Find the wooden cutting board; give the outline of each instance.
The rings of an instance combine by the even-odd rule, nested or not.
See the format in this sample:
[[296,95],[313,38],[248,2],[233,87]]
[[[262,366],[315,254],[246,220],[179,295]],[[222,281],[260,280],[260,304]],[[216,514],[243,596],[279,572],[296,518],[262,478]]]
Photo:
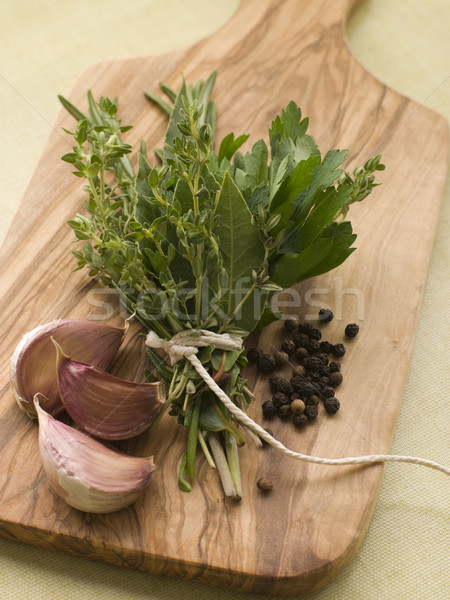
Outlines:
[[[143,98],[143,89],[155,91],[160,80],[178,87],[181,73],[191,82],[217,69],[218,139],[231,130],[238,134],[250,132],[252,143],[266,134],[272,118],[293,98],[310,118],[310,130],[323,152],[331,148],[351,148],[348,169],[381,152],[388,169],[380,177],[383,183],[367,201],[351,209],[351,220],[358,235],[357,250],[346,263],[332,273],[303,284],[282,298],[285,310],[306,318],[317,315],[319,307],[329,304],[337,318],[324,329],[327,340],[342,341],[344,325],[352,320],[361,323],[361,334],[350,343],[343,363],[344,381],[338,393],[343,408],[334,418],[322,414],[302,433],[282,421],[269,424],[276,436],[294,450],[330,458],[389,451],[403,394],[446,171],[448,140],[447,123],[441,116],[391,90],[365,71],[350,53],[342,30],[354,2],[343,0],[244,0],[232,20],[213,36],[192,47],[160,56],[110,60],[92,66],[78,79],[68,98],[83,107],[88,87],[96,95],[118,95],[123,122],[136,125],[127,138],[134,145],[143,136],[150,147],[161,146],[166,119]],[[54,318],[88,317],[119,322],[116,298],[89,280],[85,272],[72,273],[72,234],[64,222],[80,210],[81,184],[59,158],[69,147],[61,127],[73,127],[73,120],[61,111],[1,252],[0,299],[2,312],[0,430],[0,534],[5,537],[99,561],[241,590],[274,595],[295,595],[321,587],[337,575],[353,557],[367,530],[383,475],[383,467],[331,467],[298,463],[270,449],[258,450],[250,444],[241,453],[245,498],[239,503],[224,501],[215,473],[200,460],[198,479],[191,494],[184,494],[177,489],[177,470],[186,435],[168,416],[153,437],[142,436],[127,446],[129,452],[153,454],[158,468],[150,490],[137,504],[109,516],[89,516],[65,506],[48,486],[38,457],[37,428],[16,406],[8,380],[9,357],[23,333]],[[115,373],[141,380],[145,362],[136,326],[116,362]],[[248,368],[247,374],[259,398],[249,413],[262,424],[260,403],[270,395],[266,379]],[[268,350],[280,344],[284,334],[280,325],[273,325],[252,341]],[[254,484],[261,475],[273,479],[273,493],[261,496]]]

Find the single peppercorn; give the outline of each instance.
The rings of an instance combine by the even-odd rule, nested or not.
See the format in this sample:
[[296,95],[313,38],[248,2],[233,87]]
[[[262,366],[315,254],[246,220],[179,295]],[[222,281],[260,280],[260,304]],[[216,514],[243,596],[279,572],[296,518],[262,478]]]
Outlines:
[[359,332],[359,327],[356,323],[351,323],[346,326],[345,331],[345,335],[350,338],[352,338],[356,336]]
[[291,404],[291,410],[293,414],[299,414],[305,411],[306,406],[304,401],[299,398],[294,400]]
[[261,492],[267,493],[273,489],[273,482],[267,478],[259,478],[257,482],[257,486]]
[[321,322],[326,323],[330,322],[333,318],[334,316],[331,310],[329,309],[320,309],[318,314],[320,323]]
[[312,395],[307,397],[304,401],[306,406],[311,405],[318,406],[320,400],[318,395],[314,394]]
[[320,376],[318,372],[316,371],[309,371],[307,375],[308,380],[315,384],[318,384],[320,379]]
[[303,413],[299,413],[301,414],[297,414],[293,415],[292,419],[292,423],[297,427],[301,427],[305,426],[308,422],[308,420],[305,414]]
[[339,372],[341,368],[341,364],[340,363],[335,361],[331,361],[328,366],[329,366],[330,372]]
[[251,362],[256,362],[262,357],[264,353],[263,352],[260,348],[255,347],[255,348],[250,349],[247,354],[247,359]]
[[286,340],[282,343],[281,347],[281,351],[286,353],[289,356],[293,355],[296,349],[296,346],[293,340]]
[[320,341],[322,337],[322,334],[320,330],[316,328],[311,328],[308,334],[308,335],[311,340]]
[[304,333],[298,332],[293,336],[292,340],[297,348],[304,347],[310,340],[309,336],[308,335]]
[[292,316],[287,316],[284,321],[284,327],[286,331],[291,331],[295,330],[298,326],[298,319]]
[[282,405],[288,404],[289,402],[289,397],[285,394],[278,392],[272,396],[272,402],[276,408],[277,408]]
[[293,389],[291,384],[290,381],[284,378],[280,378],[279,382],[278,383],[278,391],[289,396],[293,393]]
[[345,346],[343,344],[339,343],[332,346],[331,352],[334,356],[339,358],[344,356],[346,352]]
[[326,387],[322,387],[320,391],[322,397],[325,398],[329,398],[334,396],[335,394],[335,392],[333,388],[328,386]]
[[271,354],[263,354],[259,359],[258,357],[257,363],[258,369],[264,372],[270,372],[274,370],[276,366],[276,364],[275,357]]
[[282,378],[278,375],[274,375],[269,378],[269,382],[270,388],[274,391],[279,391],[278,386],[279,382]]
[[316,387],[310,382],[304,378],[300,377],[296,377],[291,380],[292,386],[295,392],[299,393],[302,396],[306,396],[314,394]]
[[342,383],[343,379],[342,373],[338,372],[334,372],[332,373],[331,373],[328,379],[328,385],[333,388],[337,387],[338,386]]
[[274,352],[275,361],[277,366],[280,367],[284,366],[288,361],[289,360],[289,356],[286,352],[280,351],[279,352],[278,350]]
[[322,377],[328,377],[331,372],[329,365],[324,365],[319,369],[319,373],[321,376]]
[[329,358],[327,353],[322,352],[317,355],[320,359],[322,363],[322,365],[327,365],[329,362]]
[[283,404],[277,409],[277,413],[280,418],[286,418],[290,416],[291,414],[291,406],[288,404]]
[[318,417],[318,409],[316,405],[312,404],[305,406],[305,408],[304,413],[308,420],[312,420]]
[[323,352],[329,354],[331,353],[331,349],[332,345],[329,341],[324,340],[320,342],[320,348],[322,351]]
[[299,332],[309,334],[309,332],[313,327],[310,323],[306,322],[300,322],[298,326],[298,330]]
[[318,356],[310,356],[306,358],[305,358],[303,362],[303,366],[304,366],[306,370],[312,371],[316,371],[320,369],[321,368],[323,364],[321,360]]
[[334,397],[330,397],[325,400],[324,404],[325,410],[326,410],[328,414],[333,414],[337,413],[340,407],[340,403],[338,399]]
[[276,413],[276,407],[272,401],[268,400],[269,401],[265,401],[262,405],[262,409],[263,415],[265,418],[269,418],[273,417]]
[[309,354],[306,348],[302,347],[300,347],[296,349],[294,356],[297,361],[301,363]]
[[330,386],[329,385],[329,376],[321,376],[318,383],[321,388]]
[[320,352],[320,343],[316,340],[312,340],[310,339],[305,345],[305,347],[308,351],[311,354],[315,354]]

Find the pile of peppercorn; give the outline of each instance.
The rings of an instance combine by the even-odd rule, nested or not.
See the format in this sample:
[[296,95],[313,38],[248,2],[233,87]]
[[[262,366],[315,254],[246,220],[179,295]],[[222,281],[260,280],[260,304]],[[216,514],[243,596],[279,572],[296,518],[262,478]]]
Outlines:
[[[270,375],[269,382],[273,394],[271,400],[265,401],[262,405],[263,416],[269,419],[277,416],[283,419],[289,419],[299,428],[318,417],[318,406],[322,402],[326,412],[331,415],[337,413],[341,405],[335,394],[335,389],[343,382],[340,359],[345,355],[346,349],[343,343],[333,344],[322,339],[322,331],[308,322],[299,322],[295,317],[289,316],[284,319],[284,329],[293,336],[283,342],[280,349],[271,354],[263,352],[260,348],[252,348],[247,355],[249,361],[255,363],[260,371],[270,373],[289,364],[294,365],[289,379],[278,375]],[[333,312],[328,309],[320,309],[318,317],[319,322],[326,323],[333,319]],[[356,336],[359,330],[359,326],[353,323],[346,326],[345,335],[350,338]]]

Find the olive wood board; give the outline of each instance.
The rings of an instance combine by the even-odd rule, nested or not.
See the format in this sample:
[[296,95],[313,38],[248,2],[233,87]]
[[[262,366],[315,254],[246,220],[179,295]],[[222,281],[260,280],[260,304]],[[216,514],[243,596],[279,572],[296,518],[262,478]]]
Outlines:
[[[248,367],[246,374],[258,397],[248,413],[291,449],[321,457],[335,458],[389,452],[403,395],[447,168],[448,130],[445,118],[392,90],[368,73],[351,54],[343,31],[354,0],[244,0],[233,17],[222,29],[191,47],[156,56],[106,60],[86,69],[67,96],[76,106],[85,107],[88,88],[96,95],[119,96],[119,111],[124,123],[135,125],[125,138],[135,146],[144,137],[149,148],[162,146],[166,117],[146,100],[142,90],[158,91],[159,80],[178,87],[182,73],[188,82],[207,77],[212,70],[219,72],[214,95],[218,108],[217,139],[230,132],[252,134],[248,144],[266,136],[272,119],[293,98],[310,120],[310,129],[323,153],[330,148],[350,148],[348,170],[381,151],[387,170],[378,176],[382,184],[366,201],[351,208],[350,217],[357,235],[357,251],[338,269],[299,286],[281,297],[279,307],[304,319],[315,318],[320,307],[330,305],[337,317],[323,329],[326,340],[342,342],[345,323],[359,322],[361,333],[349,343],[343,362],[344,381],[338,391],[342,410],[332,418],[321,411],[318,418],[301,432],[288,422],[263,420],[260,405],[270,394],[267,379]],[[74,120],[61,110],[1,251],[0,285],[3,332],[1,343],[0,462],[0,534],[6,538],[94,560],[243,591],[282,596],[296,595],[323,587],[344,569],[360,546],[371,519],[384,471],[382,464],[365,467],[334,467],[301,463],[284,456],[272,448],[258,449],[249,441],[240,453],[244,496],[238,504],[224,499],[216,473],[199,458],[198,477],[189,495],[177,488],[177,472],[185,441],[185,431],[167,415],[151,438],[144,434],[125,446],[129,452],[154,456],[157,469],[149,491],[133,505],[114,514],[91,516],[66,506],[51,490],[41,467],[37,445],[38,427],[17,408],[9,383],[9,358],[22,335],[36,326],[57,318],[90,318],[121,322],[116,298],[90,279],[85,271],[73,273],[72,234],[65,222],[81,209],[83,182],[72,176],[70,166],[59,159],[71,146],[61,127],[73,128]],[[145,361],[139,328],[134,325],[114,366],[115,374],[142,380]],[[248,342],[269,351],[280,344],[286,334],[279,322]],[[263,495],[255,486],[262,475],[274,481],[273,492]]]

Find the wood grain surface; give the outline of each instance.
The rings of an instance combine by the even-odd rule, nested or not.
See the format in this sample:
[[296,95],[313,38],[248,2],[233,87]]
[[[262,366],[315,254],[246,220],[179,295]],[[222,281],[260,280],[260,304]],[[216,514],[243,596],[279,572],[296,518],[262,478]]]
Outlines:
[[[270,395],[266,379],[249,368],[246,373],[259,398],[249,413],[293,450],[330,458],[389,452],[403,394],[446,171],[448,140],[447,124],[441,116],[387,88],[362,68],[348,50],[343,29],[353,3],[342,0],[244,0],[232,20],[217,33],[192,47],[160,56],[113,59],[93,65],[79,78],[68,96],[75,105],[85,106],[87,88],[100,95],[119,95],[119,110],[124,122],[136,125],[126,139],[135,145],[144,136],[149,147],[161,146],[166,119],[143,98],[144,88],[157,92],[159,80],[178,87],[181,72],[189,82],[217,70],[218,138],[229,132],[253,134],[249,143],[266,136],[272,118],[293,98],[310,119],[310,130],[323,152],[331,148],[351,148],[347,167],[352,168],[381,151],[387,170],[381,175],[382,187],[349,214],[358,236],[358,250],[336,271],[305,283],[281,298],[282,309],[308,319],[325,303],[333,309],[337,318],[324,329],[326,339],[342,342],[345,323],[359,321],[362,331],[349,345],[343,364],[344,382],[339,390],[342,409],[334,418],[323,414],[301,433],[282,421],[268,423],[262,419],[260,403]],[[16,406],[8,379],[8,362],[14,348],[25,331],[56,318],[97,318],[120,322],[116,299],[81,272],[73,273],[72,233],[64,223],[78,211],[83,197],[80,182],[60,159],[70,144],[60,127],[73,127],[73,120],[61,111],[1,252],[0,293],[2,324],[0,375],[0,535],[11,539],[122,566],[264,594],[290,596],[317,589],[335,577],[354,556],[366,532],[376,502],[384,467],[332,467],[298,463],[269,448],[260,451],[249,443],[241,452],[244,498],[239,504],[224,500],[215,472],[199,459],[199,476],[190,495],[177,489],[177,471],[186,433],[167,416],[151,439],[144,434],[126,446],[127,451],[143,455],[154,454],[157,471],[149,492],[131,507],[109,515],[90,516],[66,506],[49,488],[38,457],[37,428]],[[138,328],[134,327],[116,361],[114,373],[142,380],[145,363]],[[256,341],[266,350],[279,346],[285,334],[279,324],[267,328]],[[271,477],[276,487],[265,497],[254,486],[260,476]]]

